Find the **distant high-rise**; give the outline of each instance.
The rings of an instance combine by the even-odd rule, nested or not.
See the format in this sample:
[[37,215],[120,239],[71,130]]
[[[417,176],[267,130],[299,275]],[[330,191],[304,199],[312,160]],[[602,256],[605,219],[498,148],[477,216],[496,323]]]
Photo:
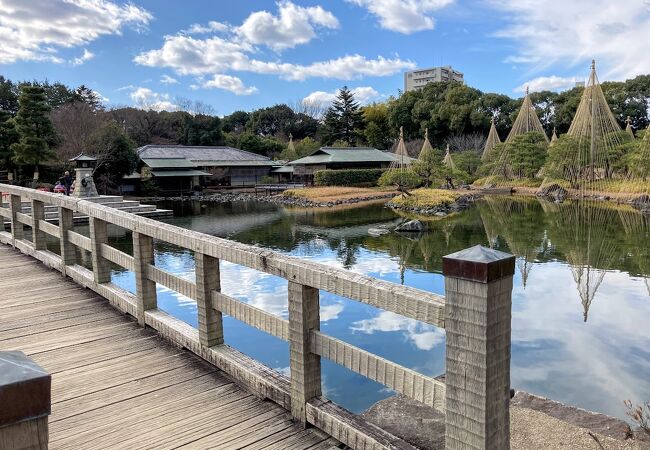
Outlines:
[[417,90],[432,82],[444,82],[455,81],[463,83],[464,81],[464,75],[450,66],[445,66],[441,67],[418,69],[404,73],[404,90],[407,91]]

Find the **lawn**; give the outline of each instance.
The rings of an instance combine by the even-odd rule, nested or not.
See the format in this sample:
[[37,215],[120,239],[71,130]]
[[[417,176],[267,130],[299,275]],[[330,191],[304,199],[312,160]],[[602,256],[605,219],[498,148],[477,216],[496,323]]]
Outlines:
[[392,193],[396,193],[393,188],[375,188],[342,187],[336,186],[329,186],[325,187],[315,187],[296,189],[291,189],[284,192],[283,195],[289,197],[293,197],[306,199],[316,203],[323,203],[339,201],[345,201],[359,198],[374,197],[384,197]]
[[411,208],[431,208],[442,205],[447,205],[455,202],[458,198],[462,196],[462,192],[448,190],[425,188],[420,188],[410,192],[410,196],[397,195],[392,201],[393,204],[404,207]]

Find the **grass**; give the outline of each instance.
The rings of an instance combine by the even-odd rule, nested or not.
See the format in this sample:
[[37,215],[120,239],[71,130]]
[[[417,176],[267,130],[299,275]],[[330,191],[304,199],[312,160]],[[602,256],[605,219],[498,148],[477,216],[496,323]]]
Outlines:
[[425,188],[421,188],[411,191],[411,196],[397,196],[391,202],[400,206],[412,208],[431,208],[442,205],[447,205],[454,202],[464,194],[448,190]]
[[541,186],[543,179],[533,178],[535,179],[526,178],[508,179],[504,177],[498,176],[488,176],[479,179],[474,182],[472,186],[481,187],[486,185],[493,184],[498,187],[528,187],[535,188]]
[[335,186],[330,186],[326,187],[314,187],[288,190],[283,193],[284,196],[306,199],[315,202],[319,203],[350,200],[358,198],[371,197],[376,197],[388,194],[395,191],[392,189],[376,188],[343,187]]

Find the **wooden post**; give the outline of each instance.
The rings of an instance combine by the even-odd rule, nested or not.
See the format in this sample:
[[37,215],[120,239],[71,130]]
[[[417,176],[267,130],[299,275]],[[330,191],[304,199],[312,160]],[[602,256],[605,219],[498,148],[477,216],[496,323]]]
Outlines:
[[12,235],[13,245],[15,248],[16,241],[24,238],[24,231],[23,224],[19,222],[17,217],[17,213],[21,212],[21,196],[12,194],[10,197],[10,202],[9,202],[11,217],[11,231]]
[[134,268],[136,283],[137,311],[137,316],[138,322],[141,326],[145,326],[145,311],[157,308],[157,302],[156,283],[147,277],[147,265],[154,265],[154,255],[153,238],[134,231],[133,234],[133,244]]
[[220,311],[215,310],[212,306],[212,302],[211,291],[220,291],[220,268],[218,259],[201,253],[195,253],[195,264],[198,317],[199,340],[202,346],[210,347],[224,343],[222,315]]
[[107,222],[97,218],[89,217],[91,246],[92,249],[91,254],[94,279],[95,283],[107,283],[111,281],[111,277],[109,261],[102,256],[102,244],[108,243],[107,226]]
[[320,329],[319,306],[319,290],[314,288],[289,281],[288,286],[289,330],[291,390],[291,412],[294,419],[306,427],[306,402],[313,398],[321,395],[321,365],[319,356],[310,352],[310,331]]
[[2,402],[0,409],[0,449],[47,450],[49,438],[48,433],[48,417],[51,411],[51,375],[32,360],[19,351],[1,351],[0,356],[0,398]]
[[446,449],[508,450],[510,446],[510,427],[509,412],[510,390],[511,314],[511,296],[515,259],[512,255],[480,246],[475,247],[443,257],[443,272],[445,276],[446,381]]
[[74,226],[73,217],[73,212],[71,209],[63,207],[58,207],[59,217],[59,228],[60,250],[62,264],[61,271],[63,275],[66,275],[66,266],[76,264],[76,250],[74,244],[70,242],[68,235],[68,230],[72,230]]
[[40,220],[45,220],[45,207],[43,202],[36,200],[32,200],[31,204],[33,225],[32,223],[32,237],[34,249],[38,251],[42,250],[46,250],[46,236],[44,232],[40,229]]

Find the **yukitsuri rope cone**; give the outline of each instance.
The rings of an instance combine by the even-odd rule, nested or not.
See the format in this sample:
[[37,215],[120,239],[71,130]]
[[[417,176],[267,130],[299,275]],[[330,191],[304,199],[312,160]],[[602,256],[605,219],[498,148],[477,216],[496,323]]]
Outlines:
[[633,138],[634,138],[634,133],[633,129],[631,125],[631,117],[629,116],[627,116],[626,121],[626,127],[625,131]]
[[544,135],[547,141],[548,141],[545,131],[538,117],[529,95],[529,91],[527,87],[526,92],[522,105],[511,130],[506,139],[506,143],[510,142],[517,136],[525,134],[529,132],[538,132]]
[[554,126],[553,130],[552,135],[550,142],[550,145],[553,145],[558,139],[557,132],[556,134],[556,129]]
[[446,148],[446,152],[445,156],[443,160],[443,164],[447,167],[453,170],[456,170],[456,166],[453,160],[452,156],[450,152],[450,148],[449,143]]
[[488,154],[496,145],[501,143],[497,130],[496,131],[494,116],[491,120],[491,125],[489,133],[481,156],[481,161],[485,161]]
[[286,153],[286,157],[288,161],[293,161],[299,158],[293,142],[292,135],[290,132],[289,137],[289,141]]
[[403,195],[407,193],[405,188],[406,182],[406,178],[412,171],[409,157],[404,140],[403,131],[403,127],[400,127],[400,132],[398,144],[395,153],[395,159],[390,164],[387,170],[387,173],[393,174],[397,181],[397,189],[402,192]]

